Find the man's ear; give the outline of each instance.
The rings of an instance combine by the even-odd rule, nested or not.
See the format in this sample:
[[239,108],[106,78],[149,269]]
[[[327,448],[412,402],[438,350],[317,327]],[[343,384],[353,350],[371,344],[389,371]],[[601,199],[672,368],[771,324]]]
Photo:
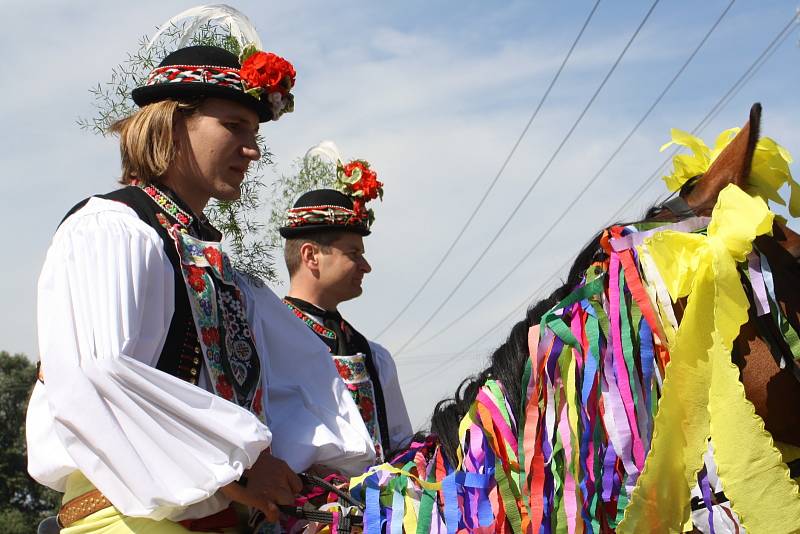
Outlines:
[[305,242],[300,247],[299,252],[302,265],[312,271],[317,271],[319,268],[318,256],[320,251],[319,247],[315,243],[309,242]]

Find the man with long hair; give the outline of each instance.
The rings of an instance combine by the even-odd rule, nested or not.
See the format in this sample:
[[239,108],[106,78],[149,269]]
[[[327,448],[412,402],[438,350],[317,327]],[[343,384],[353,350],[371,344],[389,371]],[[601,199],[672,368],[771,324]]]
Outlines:
[[[305,374],[294,358],[311,363],[328,360],[324,349],[264,285],[234,270],[221,247],[222,236],[202,215],[208,200],[235,201],[250,163],[260,158],[256,136],[260,124],[291,110],[295,71],[288,61],[248,46],[240,57],[214,46],[190,46],[170,53],[131,96],[141,109],[111,127],[120,139],[123,188],[82,201],[68,213],[53,238],[39,281],[38,297],[41,373],[29,406],[27,424],[29,471],[37,481],[65,493],[59,519],[64,532],[182,532],[235,526],[234,501],[262,511],[269,520],[277,520],[278,505],[291,505],[302,485],[294,472],[321,463],[354,474],[374,461],[371,445],[356,409],[334,371],[321,368]],[[295,414],[292,426],[272,424],[283,413]]]

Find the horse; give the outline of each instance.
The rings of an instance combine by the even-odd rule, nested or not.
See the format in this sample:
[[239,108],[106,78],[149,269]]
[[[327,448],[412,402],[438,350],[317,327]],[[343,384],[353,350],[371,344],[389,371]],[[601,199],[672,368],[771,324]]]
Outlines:
[[796,337],[800,327],[800,237],[754,196],[754,156],[759,148],[761,105],[754,104],[747,122],[704,172],[686,182],[674,199],[650,209],[642,222],[614,225],[599,232],[577,256],[564,284],[547,297],[531,306],[481,372],[461,383],[455,395],[435,405],[429,435],[419,434],[409,448],[350,482],[352,494],[365,501],[365,532],[679,532],[691,530],[690,512],[699,532],[728,525],[734,533],[743,525],[753,532],[800,532],[800,499],[794,477],[800,452],[800,394],[800,340]]

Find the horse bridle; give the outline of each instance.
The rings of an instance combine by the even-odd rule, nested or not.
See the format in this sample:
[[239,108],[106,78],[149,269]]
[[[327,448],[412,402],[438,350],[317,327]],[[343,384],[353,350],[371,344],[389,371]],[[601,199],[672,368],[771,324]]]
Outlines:
[[[299,477],[305,486],[321,488],[338,496],[339,502],[350,509],[351,513],[339,515],[337,531],[343,534],[349,534],[355,528],[360,531],[363,523],[363,514],[365,510],[365,504],[355,498],[348,492],[344,491],[320,477],[306,473],[298,473]],[[325,511],[320,511],[307,503],[302,506],[279,506],[280,511],[288,516],[302,520],[331,525],[334,521],[334,513]],[[357,510],[361,515],[353,514],[352,509]]]

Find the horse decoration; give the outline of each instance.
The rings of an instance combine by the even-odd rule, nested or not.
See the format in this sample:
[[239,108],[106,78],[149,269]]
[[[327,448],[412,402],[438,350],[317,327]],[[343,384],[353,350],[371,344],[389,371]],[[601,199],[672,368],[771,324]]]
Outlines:
[[[481,374],[464,382],[454,397],[438,404],[432,418],[433,435],[417,440],[391,460],[351,480],[350,492],[364,502],[363,528],[366,533],[491,532],[512,533],[701,532],[800,532],[800,496],[789,466],[800,471],[800,397],[800,339],[798,335],[800,237],[768,209],[766,200],[786,204],[777,190],[790,187],[789,214],[800,216],[800,189],[789,173],[790,154],[769,138],[759,139],[760,105],[755,104],[745,127],[722,132],[713,151],[691,135],[673,129],[673,142],[691,148],[695,154],[677,156],[667,183],[680,196],[650,211],[645,221],[607,227],[579,254],[565,285],[527,311]],[[318,531],[323,527],[311,524],[306,531]]]

